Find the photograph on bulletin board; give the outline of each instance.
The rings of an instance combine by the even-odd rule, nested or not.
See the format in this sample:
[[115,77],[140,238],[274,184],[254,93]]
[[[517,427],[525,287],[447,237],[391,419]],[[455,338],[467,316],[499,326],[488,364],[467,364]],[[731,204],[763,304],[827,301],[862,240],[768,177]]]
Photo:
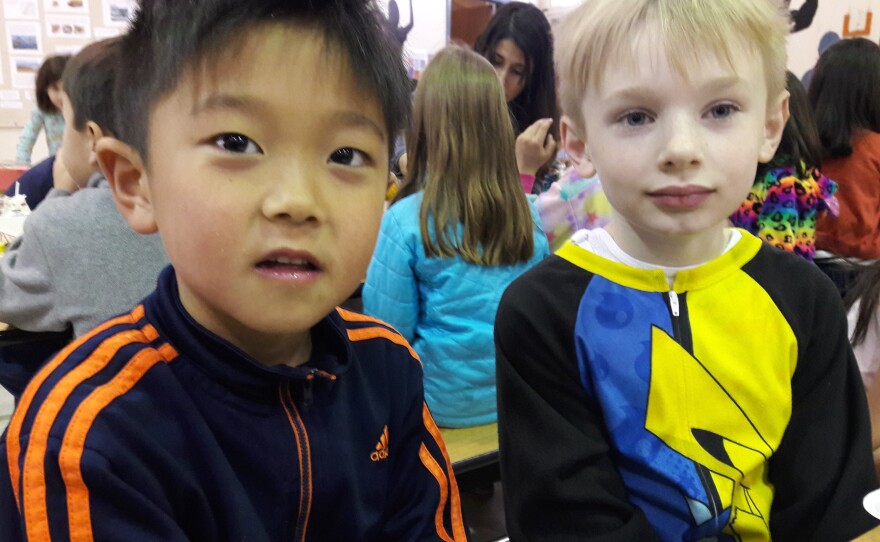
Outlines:
[[88,0],[45,0],[44,7],[46,12],[57,12],[79,14],[89,14]]
[[3,0],[3,13],[5,19],[37,19],[39,15],[38,0]]
[[104,24],[111,27],[127,27],[134,15],[137,4],[136,0],[103,0]]
[[45,18],[47,35],[53,38],[67,38],[86,39],[91,38],[91,30],[89,17],[85,16],[59,15],[51,14],[47,14]]
[[39,24],[35,22],[6,22],[7,44],[7,49],[10,54],[28,54],[43,55],[42,39],[42,35]]
[[11,78],[12,86],[18,89],[30,89],[34,88],[34,83],[36,74],[42,62],[42,58],[36,57],[10,57]]

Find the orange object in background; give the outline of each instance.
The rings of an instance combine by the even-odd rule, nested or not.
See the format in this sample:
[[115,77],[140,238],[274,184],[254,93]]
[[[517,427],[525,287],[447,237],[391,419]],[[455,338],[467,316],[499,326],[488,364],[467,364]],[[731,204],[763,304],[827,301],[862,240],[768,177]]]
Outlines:
[[13,184],[21,175],[30,168],[23,166],[0,166],[0,191],[5,192],[7,188]]

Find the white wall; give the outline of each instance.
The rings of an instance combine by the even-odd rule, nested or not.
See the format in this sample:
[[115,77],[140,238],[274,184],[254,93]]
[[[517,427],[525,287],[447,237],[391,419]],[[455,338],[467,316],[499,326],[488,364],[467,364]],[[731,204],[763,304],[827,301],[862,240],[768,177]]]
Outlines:
[[[414,25],[405,44],[407,49],[416,50],[423,50],[431,54],[435,53],[446,45],[449,25],[449,4],[447,0],[412,0],[414,15]],[[409,0],[396,0],[400,13],[400,23],[402,27],[408,24],[410,19]],[[389,0],[378,0],[379,7],[387,13]]]
[[[801,76],[814,65],[818,57],[818,47],[823,36],[829,32],[834,32],[841,38],[845,38],[845,18],[849,14],[851,32],[867,28],[868,13],[871,14],[870,30],[864,37],[877,43],[880,36],[880,0],[818,0],[818,8],[814,21],[810,27],[789,36],[789,67],[796,75]],[[797,9],[803,4],[803,0],[792,0],[791,9]]]

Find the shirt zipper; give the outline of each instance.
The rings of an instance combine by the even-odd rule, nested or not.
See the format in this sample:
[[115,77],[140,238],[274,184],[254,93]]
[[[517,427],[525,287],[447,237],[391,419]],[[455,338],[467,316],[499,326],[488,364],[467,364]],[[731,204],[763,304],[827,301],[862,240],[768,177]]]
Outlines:
[[[296,442],[299,461],[300,481],[300,499],[296,525],[293,538],[293,542],[303,542],[305,539],[307,526],[311,508],[312,495],[311,464],[311,455],[307,431],[297,408],[292,398],[290,390],[290,382],[286,382],[283,389],[279,386],[280,399],[293,431]],[[311,384],[311,379],[307,379],[307,383]],[[311,387],[309,386],[309,392],[311,395]]]
[[[681,307],[678,294],[673,290],[668,291],[669,306],[673,328],[674,340],[687,351],[687,345],[683,345],[683,335],[681,327]],[[714,487],[711,478],[706,471],[701,465],[697,465],[696,470],[699,477],[705,488],[707,488],[707,495],[712,515],[712,520],[717,528],[722,526],[719,523],[721,511],[716,500],[709,493],[708,488]]]

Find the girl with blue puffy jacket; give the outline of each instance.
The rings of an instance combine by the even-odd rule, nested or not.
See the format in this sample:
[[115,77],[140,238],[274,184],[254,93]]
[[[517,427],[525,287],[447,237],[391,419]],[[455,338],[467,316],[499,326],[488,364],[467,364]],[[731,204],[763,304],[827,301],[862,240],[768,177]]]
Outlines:
[[550,253],[537,213],[522,191],[516,163],[513,133],[503,90],[492,66],[484,58],[462,47],[450,46],[439,52],[422,74],[415,96],[412,128],[408,138],[409,164],[403,196],[386,212],[363,292],[364,311],[391,324],[410,341],[424,363],[426,399],[437,423],[449,427],[467,427],[496,421],[493,325],[499,300],[507,284]]

